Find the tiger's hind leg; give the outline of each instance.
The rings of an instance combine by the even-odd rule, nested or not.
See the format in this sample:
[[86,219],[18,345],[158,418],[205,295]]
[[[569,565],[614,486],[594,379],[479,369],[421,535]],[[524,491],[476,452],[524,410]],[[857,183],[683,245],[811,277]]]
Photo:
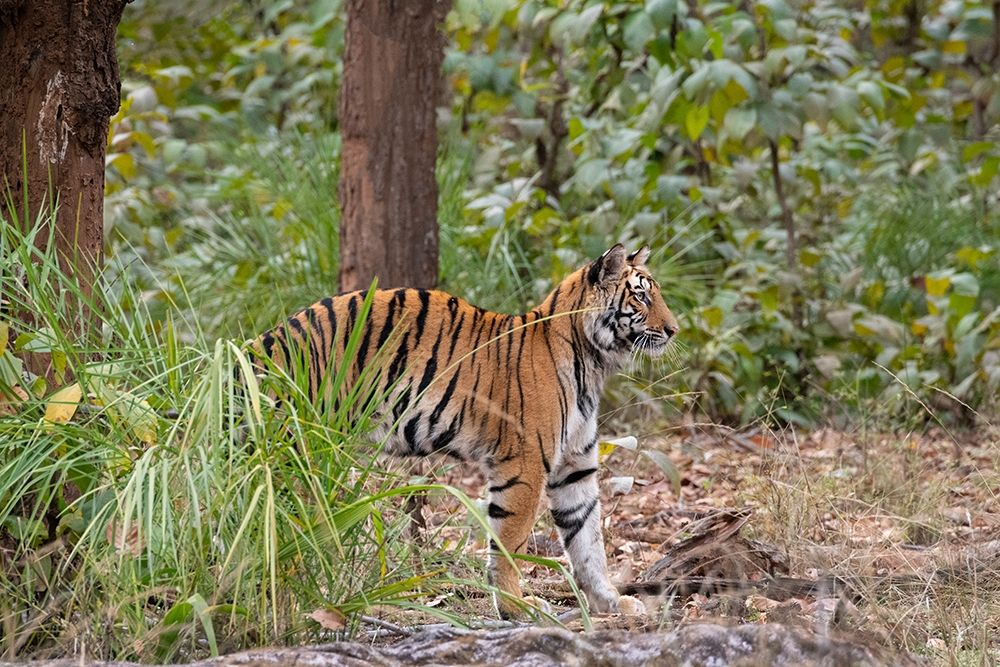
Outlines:
[[606,555],[600,522],[601,516],[597,475],[598,467],[596,440],[581,452],[567,451],[551,472],[547,486],[552,515],[571,563],[574,576],[587,598],[591,611],[598,612],[617,612],[619,608],[619,595],[609,579]]
[[[490,473],[488,515],[490,526],[508,553],[522,553],[533,526],[544,480],[541,471],[528,471],[521,460],[513,460],[497,465]],[[489,564],[490,582],[504,593],[516,599],[521,599],[520,574],[517,567],[496,550],[492,543]],[[518,605],[502,596],[497,596],[495,600],[500,615],[505,618],[517,617],[522,612]]]

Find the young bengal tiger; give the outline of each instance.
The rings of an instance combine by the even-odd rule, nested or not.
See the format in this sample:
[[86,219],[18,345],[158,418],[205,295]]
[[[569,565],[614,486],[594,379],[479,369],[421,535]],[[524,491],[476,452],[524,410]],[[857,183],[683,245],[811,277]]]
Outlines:
[[[604,383],[635,350],[654,356],[662,354],[679,327],[646,266],[648,247],[628,255],[620,243],[564,279],[537,308],[519,316],[485,311],[445,292],[416,289],[376,290],[348,380],[370,364],[378,364],[379,382],[388,397],[379,418],[384,425],[376,437],[398,455],[423,455],[437,451],[480,462],[489,479],[488,515],[491,526],[509,553],[522,551],[531,532],[543,487],[548,493],[552,514],[576,578],[593,612],[617,612],[620,599],[608,576],[598,493],[597,407]],[[310,396],[316,397],[327,369],[337,368],[365,296],[361,291],[321,300],[259,337],[253,346],[280,367],[291,368],[290,356],[297,348],[310,374]],[[502,592],[520,599],[519,572],[507,559],[493,555],[489,565],[491,580]],[[497,603],[502,616],[516,615],[519,606],[502,596]]]

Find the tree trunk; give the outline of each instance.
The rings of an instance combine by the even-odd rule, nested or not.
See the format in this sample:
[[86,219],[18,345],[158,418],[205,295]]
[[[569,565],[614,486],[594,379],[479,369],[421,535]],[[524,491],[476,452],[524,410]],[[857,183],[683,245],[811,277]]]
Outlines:
[[775,192],[779,205],[782,219],[786,233],[786,262],[789,270],[794,271],[797,267],[797,249],[796,232],[792,213],[785,197],[782,178],[780,172],[780,162],[778,144],[773,140],[769,140],[769,148]]
[[381,286],[433,287],[437,281],[438,262],[437,187],[435,172],[437,145],[436,114],[444,41],[438,27],[448,9],[448,0],[348,0],[346,45],[343,60],[343,82],[340,101],[340,128],[342,136],[340,258],[340,284],[341,290],[366,289],[376,275]]
[[[115,38],[117,26],[127,0],[0,0],[0,113],[0,203],[10,194],[20,226],[27,231],[57,201],[54,238],[61,269],[76,280],[86,295],[90,294],[94,275],[102,263],[104,163],[109,119],[119,109],[120,87]],[[43,229],[37,237],[39,246],[47,242],[49,229]],[[10,211],[0,204],[0,218],[10,221]]]

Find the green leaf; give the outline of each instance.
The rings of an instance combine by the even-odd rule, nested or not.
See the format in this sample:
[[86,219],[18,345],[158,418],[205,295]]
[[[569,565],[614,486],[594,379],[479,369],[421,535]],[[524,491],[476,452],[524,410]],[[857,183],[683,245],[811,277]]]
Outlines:
[[692,100],[705,89],[711,70],[710,64],[700,64],[684,81],[682,86],[685,96],[688,100]]
[[8,350],[0,355],[0,388],[9,388],[18,385],[22,382],[23,363]]
[[988,156],[984,161],[982,166],[978,172],[972,176],[971,181],[974,185],[981,187],[987,187],[1000,170],[1000,156]]
[[762,131],[769,138],[776,141],[781,138],[782,134],[781,129],[781,119],[779,111],[775,108],[773,104],[765,103],[758,108],[757,115],[757,120]]
[[993,150],[996,146],[993,142],[983,141],[973,142],[963,147],[962,152],[962,162],[969,162],[985,153]]
[[660,30],[665,30],[670,28],[677,11],[678,0],[646,0],[645,9],[655,27]]
[[652,38],[655,33],[655,29],[652,20],[646,12],[640,10],[633,13],[625,19],[624,26],[623,35],[626,46],[631,50],[635,52],[642,52],[647,42]]
[[723,128],[727,136],[738,141],[742,141],[745,136],[751,131],[756,124],[757,120],[757,113],[755,109],[751,108],[731,108],[726,112],[723,124]]
[[602,158],[596,158],[587,160],[578,166],[573,180],[583,189],[588,192],[592,192],[596,190],[604,183],[608,180],[608,172],[610,165],[610,161]]
[[190,604],[202,625],[209,647],[212,657],[219,657],[219,651],[211,615],[211,609],[205,600],[201,595],[196,593],[188,598],[187,602]]
[[885,102],[881,87],[875,83],[870,81],[863,81],[858,84],[858,92],[862,99],[871,107],[880,112],[885,110]]
[[655,463],[661,470],[670,482],[673,491],[676,496],[680,496],[681,490],[681,477],[677,468],[669,457],[663,452],[656,450],[642,450],[642,454]]
[[951,277],[951,282],[952,292],[967,296],[976,297],[979,295],[980,287],[979,282],[973,274],[964,272],[955,274]]
[[650,97],[657,103],[661,105],[666,105],[671,95],[676,91],[679,84],[684,75],[684,70],[680,69],[672,71],[667,67],[663,67],[657,73],[650,90]]
[[549,33],[553,38],[570,46],[578,45],[584,41],[593,25],[597,20],[603,10],[603,6],[600,2],[585,9],[578,14],[568,10],[564,12],[552,22]]
[[15,345],[18,349],[28,352],[50,352],[55,349],[58,343],[55,333],[50,327],[45,327],[33,333],[23,334],[16,339]]
[[843,127],[848,129],[854,127],[857,121],[859,96],[857,92],[843,85],[833,85],[828,94],[828,102],[830,106],[833,118]]
[[159,661],[164,662],[174,654],[181,629],[190,620],[194,608],[190,601],[177,601],[170,609],[160,622],[157,637],[157,645],[156,654]]

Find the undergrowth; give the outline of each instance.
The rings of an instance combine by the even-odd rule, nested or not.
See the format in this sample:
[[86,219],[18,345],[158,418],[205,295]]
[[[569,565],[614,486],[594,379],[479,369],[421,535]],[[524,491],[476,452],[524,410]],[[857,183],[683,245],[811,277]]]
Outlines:
[[[300,643],[338,631],[349,634],[361,613],[380,605],[419,607],[430,593],[448,595],[448,611],[426,611],[462,623],[465,601],[486,593],[452,583],[453,577],[484,581],[480,567],[462,557],[464,544],[435,540],[432,533],[420,547],[403,536],[410,519],[401,509],[410,495],[458,492],[387,470],[370,435],[370,410],[353,386],[330,387],[355,398],[322,410],[305,399],[307,392],[279,374],[264,389],[254,380],[244,346],[227,339],[211,339],[178,308],[154,317],[144,297],[112,263],[90,296],[71,278],[64,278],[52,253],[39,251],[34,236],[47,226],[33,223],[25,236],[13,206],[0,232],[4,332],[0,344],[0,652],[5,659],[73,653],[95,659],[180,660],[265,644]],[[30,351],[32,360],[28,369],[17,359]],[[309,615],[326,609],[323,626]],[[483,516],[458,493],[474,518]],[[283,395],[280,411],[268,396]]]

